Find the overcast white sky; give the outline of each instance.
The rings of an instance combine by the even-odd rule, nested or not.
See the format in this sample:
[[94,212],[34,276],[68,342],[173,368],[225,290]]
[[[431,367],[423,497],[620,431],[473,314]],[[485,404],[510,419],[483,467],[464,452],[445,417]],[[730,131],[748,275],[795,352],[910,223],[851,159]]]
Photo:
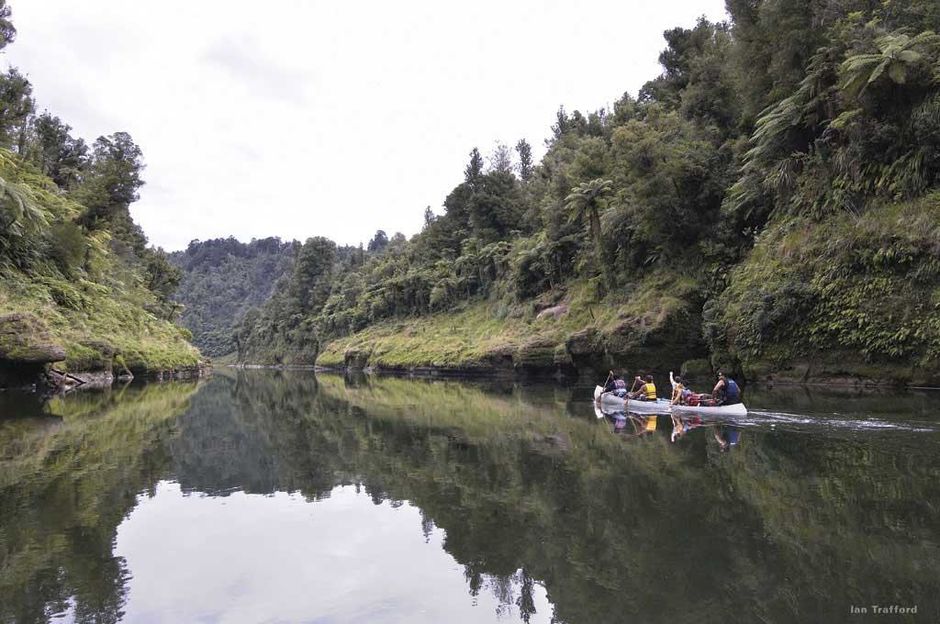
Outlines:
[[558,106],[586,111],[609,106],[626,90],[632,93],[661,71],[657,63],[665,28],[693,25],[698,16],[724,20],[724,0],[595,1],[356,2],[205,0],[9,0],[18,34],[4,60],[29,75],[40,110],[47,107],[91,143],[98,135],[127,130],[144,150],[146,183],[132,212],[152,242],[173,251],[193,240],[233,235],[243,241],[273,235],[288,239],[324,235],[347,245],[368,241],[377,228],[411,235],[420,229],[425,205],[440,213],[444,198],[460,180],[470,151],[475,145],[487,156],[499,140],[509,145],[525,137],[540,157]]

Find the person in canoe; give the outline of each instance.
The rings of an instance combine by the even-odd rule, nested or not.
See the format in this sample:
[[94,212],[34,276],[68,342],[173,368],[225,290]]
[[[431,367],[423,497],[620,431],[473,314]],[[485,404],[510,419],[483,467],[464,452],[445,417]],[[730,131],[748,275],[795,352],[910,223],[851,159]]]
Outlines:
[[638,382],[642,384],[638,390],[629,395],[631,399],[643,401],[657,401],[656,387],[654,383],[652,375],[647,375],[644,379],[639,376],[636,377],[635,382]]
[[608,381],[604,387],[604,392],[613,392],[618,396],[622,398],[627,394],[626,384],[620,375],[616,375],[611,372]]
[[718,406],[725,405],[732,405],[741,403],[741,394],[740,389],[736,383],[732,378],[726,376],[723,372],[718,372],[718,381],[712,391],[712,396]]
[[670,379],[673,389],[671,401],[671,405],[686,405],[692,392],[689,388],[686,387],[681,377],[677,376],[673,377],[670,371]]

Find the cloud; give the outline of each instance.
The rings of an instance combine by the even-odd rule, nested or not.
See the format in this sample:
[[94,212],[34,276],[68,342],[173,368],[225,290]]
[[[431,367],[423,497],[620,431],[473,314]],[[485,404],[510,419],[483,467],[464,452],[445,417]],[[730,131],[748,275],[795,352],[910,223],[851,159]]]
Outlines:
[[313,82],[309,73],[288,67],[264,56],[261,46],[254,41],[227,36],[218,39],[202,54],[201,60],[221,70],[237,81],[258,92],[297,104],[307,104],[307,91]]
[[119,130],[129,132],[144,151],[146,183],[132,212],[152,242],[170,250],[184,247],[190,240],[232,235],[244,240],[273,234],[287,239],[323,235],[347,245],[368,241],[377,229],[412,234],[420,229],[425,205],[437,210],[461,177],[469,152],[475,145],[487,154],[496,140],[511,145],[525,137],[540,154],[559,106],[586,111],[608,106],[626,90],[634,93],[660,70],[657,60],[664,30],[677,25],[692,26],[702,13],[713,19],[724,17],[723,0],[662,0],[656,3],[611,3],[600,0],[584,0],[577,6],[562,2],[480,0],[459,6],[427,0],[398,3],[335,3],[292,0],[261,4],[247,0],[206,2],[167,0],[160,4],[107,0],[78,4],[71,0],[13,0],[13,19],[20,36],[6,51],[8,60],[30,76],[40,108],[48,108],[88,141]]

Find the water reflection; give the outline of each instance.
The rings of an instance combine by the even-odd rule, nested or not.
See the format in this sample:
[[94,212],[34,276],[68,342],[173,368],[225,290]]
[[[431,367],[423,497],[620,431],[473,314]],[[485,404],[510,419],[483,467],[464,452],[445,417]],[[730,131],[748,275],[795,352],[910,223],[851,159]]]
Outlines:
[[[755,414],[734,422],[593,412],[589,389],[341,377],[259,371],[217,376],[203,385],[165,385],[55,403],[39,415],[1,420],[0,621],[39,622],[62,610],[77,621],[204,621],[421,620],[497,619],[564,622],[844,620],[850,604],[918,604],[918,618],[936,613],[940,586],[937,412],[920,394],[889,402],[889,397],[818,398],[813,395],[748,392]],[[894,429],[833,427],[835,421],[886,422]],[[806,422],[794,428],[771,414],[796,414]]]
[[29,402],[28,398],[8,395],[0,421],[0,622],[43,622],[64,611],[77,622],[115,622],[121,620],[129,573],[123,560],[113,554],[114,531],[122,519],[134,506],[138,492],[152,489],[167,463],[165,442],[171,434],[174,419],[184,412],[196,385],[176,384],[129,388],[117,391],[82,393],[55,399],[40,408],[9,409]]
[[530,622],[549,622],[552,611],[542,586],[526,583],[521,571],[502,584],[490,577],[475,598],[469,596],[461,566],[442,549],[445,533],[423,518],[419,509],[407,503],[375,502],[354,486],[336,487],[315,506],[301,496],[281,492],[268,496],[234,493],[224,498],[185,494],[176,483],[160,482],[154,496],[142,496],[136,509],[119,528],[115,550],[135,573],[129,585],[125,619],[132,622],[185,622],[208,621],[243,622],[281,621],[392,622],[478,622],[498,612],[512,620],[525,601]]

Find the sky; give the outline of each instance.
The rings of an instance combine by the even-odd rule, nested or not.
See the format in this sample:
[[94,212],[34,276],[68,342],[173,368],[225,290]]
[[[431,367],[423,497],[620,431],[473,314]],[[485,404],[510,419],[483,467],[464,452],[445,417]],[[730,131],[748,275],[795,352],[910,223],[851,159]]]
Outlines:
[[242,241],[270,236],[302,240],[319,234],[346,245],[367,242],[378,229],[411,235],[420,230],[426,205],[439,214],[446,195],[459,183],[473,146],[487,157],[499,141],[511,146],[524,137],[540,158],[558,107],[586,112],[610,106],[628,90],[634,97],[643,83],[661,73],[656,59],[663,46],[662,31],[677,26],[691,27],[700,15],[712,20],[725,20],[724,0],[583,1],[365,2],[193,0],[7,0],[19,35],[0,62],[18,67],[31,81],[39,110],[50,110],[87,141],[118,131],[128,131],[144,152],[146,184],[131,212],[152,243],[169,251],[184,248],[189,242],[233,235]]

